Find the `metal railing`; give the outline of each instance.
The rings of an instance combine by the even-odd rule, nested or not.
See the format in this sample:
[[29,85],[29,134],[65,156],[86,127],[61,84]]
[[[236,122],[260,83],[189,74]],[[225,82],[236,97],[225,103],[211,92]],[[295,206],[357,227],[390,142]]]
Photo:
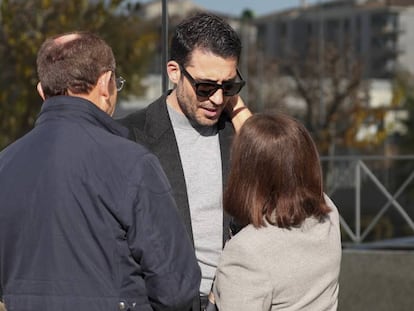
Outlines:
[[[321,157],[325,181],[325,192],[333,199],[339,210],[341,227],[343,240],[349,240],[353,243],[358,243],[399,237],[409,235],[414,236],[414,156],[394,156],[390,157],[380,156],[347,156]],[[386,232],[378,233],[381,224],[387,228]],[[376,235],[372,234],[377,231]]]

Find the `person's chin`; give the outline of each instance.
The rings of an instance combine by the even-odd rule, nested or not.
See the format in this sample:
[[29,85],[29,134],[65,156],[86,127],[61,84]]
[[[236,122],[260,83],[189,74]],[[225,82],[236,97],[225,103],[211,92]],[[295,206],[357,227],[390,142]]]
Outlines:
[[214,117],[215,118],[202,117],[204,118],[199,118],[197,121],[197,123],[203,126],[213,126],[218,123],[218,118]]
[[213,125],[217,123],[222,112],[222,110],[213,110],[203,109],[203,113],[200,117],[199,119],[199,123],[202,125],[209,126]]

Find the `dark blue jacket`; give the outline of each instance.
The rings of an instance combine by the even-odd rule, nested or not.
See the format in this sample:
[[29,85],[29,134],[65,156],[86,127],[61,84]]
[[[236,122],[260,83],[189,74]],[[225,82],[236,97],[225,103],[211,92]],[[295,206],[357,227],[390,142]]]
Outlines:
[[49,311],[160,310],[185,310],[199,289],[200,273],[191,242],[179,217],[171,193],[170,185],[156,157],[143,147],[120,136],[127,136],[127,131],[89,101],[77,97],[59,96],[46,100],[33,130],[0,153],[0,293],[9,311]]

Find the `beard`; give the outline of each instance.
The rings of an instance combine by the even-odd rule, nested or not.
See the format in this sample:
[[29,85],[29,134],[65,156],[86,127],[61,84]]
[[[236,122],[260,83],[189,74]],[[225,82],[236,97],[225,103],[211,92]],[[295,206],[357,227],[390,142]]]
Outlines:
[[223,111],[225,104],[219,105],[215,105],[207,99],[206,101],[199,101],[194,91],[192,89],[192,95],[185,91],[185,90],[182,86],[176,88],[176,95],[178,104],[181,111],[192,123],[202,126],[214,126],[218,121],[220,116]]

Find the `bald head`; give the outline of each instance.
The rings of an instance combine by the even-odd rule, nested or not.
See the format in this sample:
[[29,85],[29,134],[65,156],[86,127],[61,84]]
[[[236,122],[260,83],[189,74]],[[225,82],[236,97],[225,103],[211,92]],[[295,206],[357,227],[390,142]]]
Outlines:
[[66,34],[58,37],[54,39],[54,42],[59,45],[60,44],[64,44],[70,41],[72,41],[78,38],[79,38],[79,34],[75,33],[70,33],[72,34]]

